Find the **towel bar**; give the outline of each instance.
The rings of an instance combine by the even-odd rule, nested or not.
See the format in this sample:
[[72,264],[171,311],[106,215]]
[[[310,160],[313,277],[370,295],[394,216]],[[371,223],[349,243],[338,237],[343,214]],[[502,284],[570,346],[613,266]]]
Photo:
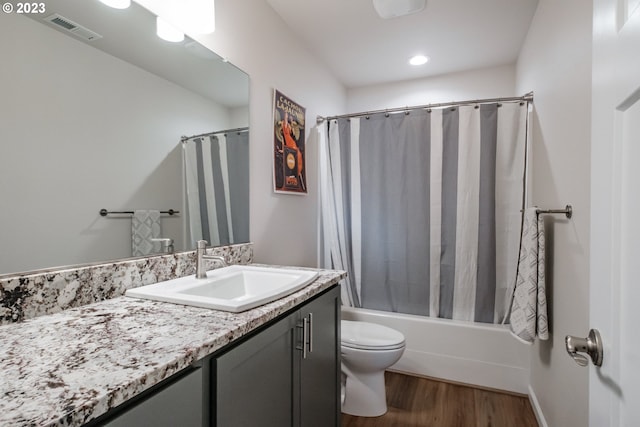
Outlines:
[[[135,211],[109,211],[106,209],[101,209],[98,213],[102,216],[106,216],[110,214],[126,214],[133,215]],[[160,211],[160,213],[165,214],[171,215],[178,214],[181,212],[179,211],[171,209],[164,211]]]
[[[565,214],[567,219],[572,217],[572,206],[570,205],[565,205],[567,206],[563,209],[537,209],[536,213],[539,214]],[[521,209],[521,213],[525,210]]]

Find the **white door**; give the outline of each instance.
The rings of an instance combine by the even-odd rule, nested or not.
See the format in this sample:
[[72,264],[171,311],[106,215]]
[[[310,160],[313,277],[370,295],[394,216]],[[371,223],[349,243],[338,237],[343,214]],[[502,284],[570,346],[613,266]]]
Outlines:
[[604,345],[603,365],[600,369],[590,364],[590,394],[589,423],[591,427],[627,427],[640,426],[640,7],[640,0],[594,0],[594,20],[592,136],[591,208],[590,301],[590,323],[592,328],[599,329]]

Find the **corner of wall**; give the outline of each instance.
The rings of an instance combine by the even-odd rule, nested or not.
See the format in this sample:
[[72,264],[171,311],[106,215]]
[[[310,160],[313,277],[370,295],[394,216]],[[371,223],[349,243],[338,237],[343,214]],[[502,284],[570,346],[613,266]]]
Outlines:
[[528,393],[529,400],[533,409],[534,414],[538,423],[539,427],[549,427],[545,417],[534,390],[529,384]]
[[[534,91],[531,151],[530,195],[532,204],[547,208],[561,208],[568,204],[573,204],[574,214],[573,219],[548,218],[545,222],[547,237],[547,297],[549,301],[550,340],[531,347],[531,365],[529,383],[529,397],[541,427],[588,425],[588,376],[584,370],[576,369],[564,350],[564,336],[588,330],[590,215],[590,145],[592,5],[581,0],[570,0],[559,2],[552,0],[540,0],[539,4],[516,65],[516,86],[520,92]],[[572,168],[566,169],[567,159],[571,159]]]

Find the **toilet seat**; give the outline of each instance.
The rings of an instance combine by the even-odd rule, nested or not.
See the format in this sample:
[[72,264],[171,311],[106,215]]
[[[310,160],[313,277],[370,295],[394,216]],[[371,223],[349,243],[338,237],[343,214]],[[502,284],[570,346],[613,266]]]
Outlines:
[[374,351],[391,350],[401,348],[405,346],[405,339],[403,334],[395,330],[382,325],[366,322],[341,320],[341,345],[349,348]]
[[405,347],[404,343],[399,344],[390,346],[365,346],[354,344],[348,344],[343,342],[341,343],[342,347],[348,349],[363,350],[375,352],[376,351],[394,350]]

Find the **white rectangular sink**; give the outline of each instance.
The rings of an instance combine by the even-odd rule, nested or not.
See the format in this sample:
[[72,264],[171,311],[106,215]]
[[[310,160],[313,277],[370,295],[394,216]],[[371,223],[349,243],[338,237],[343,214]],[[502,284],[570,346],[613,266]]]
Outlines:
[[209,271],[206,278],[198,279],[193,275],[127,290],[126,296],[213,309],[234,312],[241,312],[275,300],[297,291],[312,282],[319,275],[315,271],[242,265],[233,265]]

